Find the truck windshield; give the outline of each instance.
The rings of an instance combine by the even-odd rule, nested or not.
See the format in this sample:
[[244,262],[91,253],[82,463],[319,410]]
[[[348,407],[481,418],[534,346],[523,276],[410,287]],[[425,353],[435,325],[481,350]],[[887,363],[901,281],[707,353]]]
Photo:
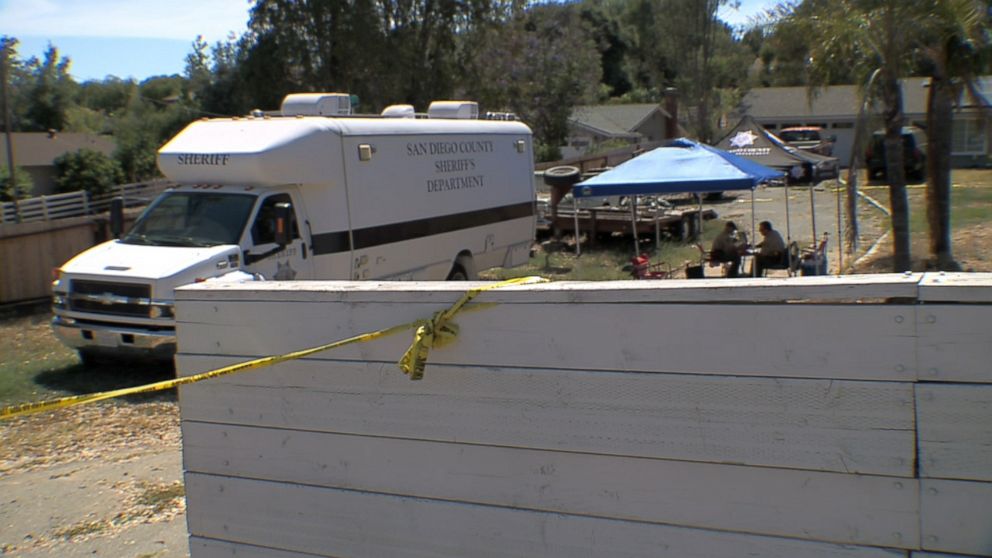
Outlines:
[[237,244],[257,198],[253,195],[210,192],[168,192],[159,197],[138,219],[129,233],[121,239],[123,243],[133,244],[167,246],[200,247],[228,244]]

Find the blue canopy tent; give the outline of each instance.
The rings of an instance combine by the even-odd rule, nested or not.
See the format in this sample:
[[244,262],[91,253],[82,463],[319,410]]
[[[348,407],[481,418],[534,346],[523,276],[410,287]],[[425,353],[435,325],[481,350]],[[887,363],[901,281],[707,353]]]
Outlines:
[[[784,178],[784,173],[713,147],[681,137],[664,146],[640,155],[594,177],[574,185],[572,189],[573,201],[581,197],[608,196],[629,196],[680,193],[703,193],[742,190],[752,190],[752,231],[754,226],[753,190],[760,184],[771,180]],[[637,246],[636,202],[631,204],[635,245]],[[574,230],[578,231],[578,210],[576,205]],[[580,253],[578,240],[575,249]]]
[[575,184],[572,189],[573,197],[609,196],[622,195],[646,195],[676,193],[703,193],[736,190],[752,190],[760,183],[779,178],[784,178],[784,173],[716,148],[687,139],[681,138],[625,162],[588,180]]

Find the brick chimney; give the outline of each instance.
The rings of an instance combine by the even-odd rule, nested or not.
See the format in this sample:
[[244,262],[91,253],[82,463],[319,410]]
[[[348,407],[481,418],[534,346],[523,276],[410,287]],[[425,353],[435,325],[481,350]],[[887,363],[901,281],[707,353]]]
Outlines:
[[678,110],[678,92],[676,88],[669,87],[664,90],[664,109],[670,115],[665,126],[665,131],[666,139],[670,139],[679,137]]

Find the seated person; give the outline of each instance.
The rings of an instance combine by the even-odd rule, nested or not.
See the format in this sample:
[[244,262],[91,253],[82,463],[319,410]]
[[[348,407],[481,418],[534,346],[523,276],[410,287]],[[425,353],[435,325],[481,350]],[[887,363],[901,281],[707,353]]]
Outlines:
[[758,251],[755,255],[754,272],[755,276],[763,276],[767,268],[781,268],[787,264],[787,256],[785,243],[781,235],[773,229],[770,221],[762,221],[759,225],[759,231],[763,238],[761,242],[757,244]]
[[710,264],[729,263],[726,273],[726,277],[738,277],[741,263],[741,254],[745,247],[744,244],[738,235],[736,224],[732,221],[728,221],[723,229],[714,240],[712,244],[709,256]]

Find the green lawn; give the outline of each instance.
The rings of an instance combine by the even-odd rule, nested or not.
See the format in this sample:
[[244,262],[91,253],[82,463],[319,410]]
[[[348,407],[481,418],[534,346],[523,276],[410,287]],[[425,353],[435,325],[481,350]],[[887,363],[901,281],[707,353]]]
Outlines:
[[55,371],[67,372],[78,367],[79,362],[75,352],[65,347],[54,338],[48,324],[50,317],[46,314],[5,320],[0,323],[0,355],[4,355],[0,362],[0,405],[6,405],[50,397],[54,394],[65,395],[62,390],[53,390],[35,380]]
[[[569,281],[598,281],[632,279],[630,272],[624,268],[635,254],[633,242],[630,238],[614,238],[598,242],[597,248],[589,249],[584,244],[581,256],[575,256],[574,246],[564,247],[560,250],[549,252],[538,251],[525,266],[508,269],[497,268],[480,273],[481,279],[496,280],[535,275],[554,280]],[[694,243],[662,241],[660,250],[656,252],[654,242],[652,238],[640,242],[640,252],[648,254],[652,263],[663,263],[677,270],[684,267],[686,263],[699,263],[700,253]],[[702,239],[698,242],[705,247],[710,246],[713,239],[724,226],[723,220],[709,220],[704,225]]]
[[[49,323],[51,316],[47,313],[31,316],[0,320],[0,402],[2,406],[115,389],[164,380],[174,375],[171,366],[133,362],[106,363],[88,370],[82,366],[75,352],[61,344],[52,332]],[[132,402],[175,400],[175,389],[155,394],[146,394],[128,397],[123,401]]]
[[[963,185],[957,184],[952,189],[952,231],[956,228],[964,228],[989,222],[992,217],[992,185]],[[911,207],[910,228],[912,234],[927,235],[929,230],[926,213],[926,196],[924,187],[915,187],[910,190],[909,196]]]

